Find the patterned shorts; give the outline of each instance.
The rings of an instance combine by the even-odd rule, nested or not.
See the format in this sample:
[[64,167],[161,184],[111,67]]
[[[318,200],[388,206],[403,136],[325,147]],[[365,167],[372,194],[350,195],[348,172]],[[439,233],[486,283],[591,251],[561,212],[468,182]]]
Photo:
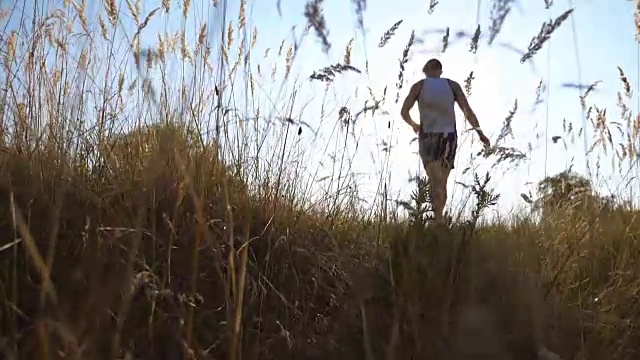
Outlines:
[[420,135],[419,146],[419,154],[426,169],[427,164],[437,161],[442,161],[445,166],[450,169],[454,168],[455,159],[457,147],[457,136],[456,132],[452,132],[448,133],[425,133]]

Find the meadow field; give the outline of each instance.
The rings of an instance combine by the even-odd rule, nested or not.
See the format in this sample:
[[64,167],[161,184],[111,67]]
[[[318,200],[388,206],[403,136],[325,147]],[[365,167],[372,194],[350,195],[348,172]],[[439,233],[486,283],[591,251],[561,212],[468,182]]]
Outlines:
[[[297,59],[297,43],[286,41],[269,56],[253,52],[262,30],[250,25],[247,2],[212,1],[224,16],[181,32],[150,34],[154,46],[140,42],[156,18],[164,14],[189,17],[191,2],[164,0],[142,13],[140,1],[103,0],[89,16],[86,0],[67,0],[32,6],[31,12],[4,2],[0,4],[0,23],[11,24],[0,34],[3,78],[0,108],[0,353],[3,359],[478,359],[484,351],[494,359],[538,359],[543,347],[567,360],[640,359],[640,212],[632,200],[599,195],[589,179],[570,170],[546,177],[532,196],[522,194],[527,206],[509,215],[482,216],[496,206],[500,193],[491,173],[478,172],[464,189],[468,211],[453,214],[449,228],[429,227],[429,198],[424,177],[415,179],[411,195],[393,202],[384,183],[373,202],[361,203],[355,184],[343,182],[345,153],[335,155],[331,191],[317,191],[303,159],[325,145],[296,141],[310,129],[286,111],[297,101],[296,89],[307,85],[288,76]],[[621,150],[608,153],[616,161],[636,164],[640,119],[630,108],[633,86],[620,67],[619,118],[607,120],[607,111],[587,104],[588,88],[582,96],[600,140],[593,146]],[[319,48],[344,47],[344,56],[302,80],[325,83],[327,89],[345,73],[366,71],[351,59],[352,44],[332,44],[320,0],[296,3],[309,22],[302,36]],[[350,142],[349,128],[357,126],[356,118],[385,110],[385,98],[373,96],[365,107],[336,105],[334,122],[340,125],[340,141]],[[522,59],[533,58],[571,15],[570,9],[543,26]],[[414,40],[394,38],[398,22],[391,29],[377,28],[381,48],[392,40],[406,44],[397,69],[400,85]],[[516,149],[498,144],[476,156],[492,162],[519,161],[525,156]],[[261,86],[271,86],[271,108],[250,102]],[[352,0],[356,28],[366,17],[366,0]],[[627,140],[619,143],[611,135],[613,121]],[[125,17],[135,30],[127,34],[121,23]],[[307,123],[324,114],[306,114]],[[471,95],[472,75],[464,86]],[[430,1],[432,10],[438,12],[438,1]],[[403,97],[409,87],[396,86]]]

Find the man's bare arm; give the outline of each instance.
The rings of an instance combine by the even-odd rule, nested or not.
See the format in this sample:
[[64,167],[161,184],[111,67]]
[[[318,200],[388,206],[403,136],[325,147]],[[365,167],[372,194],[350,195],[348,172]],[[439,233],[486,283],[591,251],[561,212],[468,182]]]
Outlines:
[[418,98],[422,84],[422,80],[412,85],[412,86],[408,94],[403,103],[401,111],[401,115],[404,121],[415,129],[420,126],[411,119],[410,111],[413,106]]
[[480,134],[482,131],[480,128],[479,122],[476,115],[468,102],[466,95],[459,84],[452,80],[453,89],[456,95],[457,102],[460,108],[463,112],[467,120],[472,127]]

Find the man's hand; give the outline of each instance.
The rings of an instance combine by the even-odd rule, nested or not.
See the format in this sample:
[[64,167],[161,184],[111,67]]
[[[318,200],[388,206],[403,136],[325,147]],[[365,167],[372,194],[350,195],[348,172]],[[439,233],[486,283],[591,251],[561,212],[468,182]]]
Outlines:
[[420,125],[414,122],[411,124],[413,131],[417,134],[419,134],[421,128]]
[[480,140],[484,145],[487,148],[491,147],[490,146],[490,141],[486,135],[481,131],[478,132],[478,133]]

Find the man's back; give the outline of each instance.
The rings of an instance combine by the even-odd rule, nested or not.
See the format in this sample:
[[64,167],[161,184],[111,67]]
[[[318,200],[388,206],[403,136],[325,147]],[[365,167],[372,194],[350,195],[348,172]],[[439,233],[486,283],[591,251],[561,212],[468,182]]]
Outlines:
[[456,132],[455,101],[454,93],[449,79],[436,77],[427,77],[422,82],[422,87],[417,100],[423,132],[428,133],[447,133]]

